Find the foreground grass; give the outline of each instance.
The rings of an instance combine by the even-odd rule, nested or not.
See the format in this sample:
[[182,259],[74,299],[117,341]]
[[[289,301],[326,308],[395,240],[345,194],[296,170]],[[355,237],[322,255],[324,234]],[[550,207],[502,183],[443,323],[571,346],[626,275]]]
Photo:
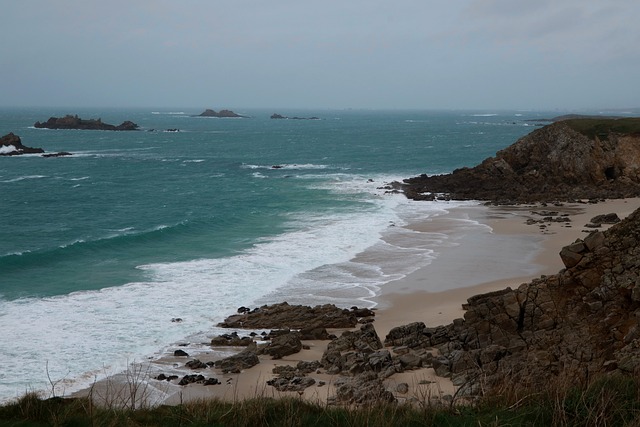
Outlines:
[[259,398],[231,403],[210,401],[132,410],[96,407],[87,399],[41,399],[32,394],[26,395],[16,402],[0,407],[0,426],[255,426],[428,426],[640,426],[640,381],[627,377],[611,377],[597,381],[586,387],[550,390],[526,394],[522,398],[512,389],[508,394],[486,397],[474,406],[437,407],[423,403],[412,406],[383,404],[349,409],[311,404],[295,398],[270,399]]

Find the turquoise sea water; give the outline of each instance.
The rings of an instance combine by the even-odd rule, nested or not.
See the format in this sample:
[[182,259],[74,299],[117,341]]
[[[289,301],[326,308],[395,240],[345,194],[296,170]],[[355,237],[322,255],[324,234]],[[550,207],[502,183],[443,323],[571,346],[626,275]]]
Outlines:
[[[285,300],[309,304],[329,302],[344,306],[367,304],[383,285],[427,264],[437,245],[447,236],[422,236],[420,242],[402,248],[380,242],[386,234],[407,232],[399,226],[414,217],[441,214],[448,205],[408,202],[402,195],[385,193],[383,184],[422,173],[444,173],[463,166],[472,166],[535,129],[530,119],[553,116],[558,113],[471,111],[295,111],[235,110],[251,118],[227,119],[191,117],[202,110],[102,110],[0,109],[0,136],[13,131],[27,146],[44,148],[47,152],[72,151],[71,157],[43,158],[35,155],[0,157],[0,351],[0,399],[13,397],[31,389],[46,388],[46,370],[72,390],[92,380],[106,367],[117,369],[129,361],[156,355],[173,342],[205,340],[217,322],[240,306]],[[141,131],[123,132],[34,129],[33,123],[69,113],[114,124],[130,119],[141,126]],[[270,120],[274,111],[289,116],[318,116],[320,120]],[[354,261],[358,254],[376,247],[379,251],[366,262]],[[181,316],[183,323],[169,321]]]

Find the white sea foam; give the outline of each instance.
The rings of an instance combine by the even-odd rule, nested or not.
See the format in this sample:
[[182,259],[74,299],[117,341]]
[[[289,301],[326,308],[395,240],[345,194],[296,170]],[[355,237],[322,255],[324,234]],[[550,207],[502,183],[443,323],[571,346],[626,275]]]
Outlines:
[[7,154],[12,153],[18,151],[16,147],[12,145],[4,145],[0,146],[0,154]]
[[491,117],[499,115],[496,113],[484,113],[482,114],[473,114],[470,116],[477,117]]
[[[295,230],[258,243],[243,253],[226,258],[196,260],[185,262],[143,265],[139,267],[148,277],[148,281],[94,291],[75,292],[69,295],[39,299],[35,298],[13,301],[0,300],[0,321],[3,326],[3,341],[12,344],[0,356],[0,398],[14,397],[29,389],[47,389],[45,360],[52,380],[71,379],[63,382],[67,392],[86,386],[105,372],[121,369],[129,362],[158,354],[167,344],[187,340],[198,342],[207,341],[210,334],[216,332],[214,325],[241,305],[251,304],[309,271],[349,260],[376,242],[391,220],[397,221],[393,208],[401,198],[391,196],[372,201],[378,207],[368,212],[354,212],[349,214],[301,215],[290,220]],[[185,321],[175,324],[169,320],[179,316]]]
[[27,176],[22,176],[6,180],[0,182],[5,183],[17,182],[19,181],[33,179],[38,179],[47,178],[47,176],[43,175],[25,175]]

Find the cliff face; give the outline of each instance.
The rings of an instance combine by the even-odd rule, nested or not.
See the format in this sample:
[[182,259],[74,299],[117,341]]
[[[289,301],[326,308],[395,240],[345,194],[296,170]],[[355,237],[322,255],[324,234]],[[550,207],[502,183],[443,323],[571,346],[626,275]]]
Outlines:
[[604,232],[597,232],[563,249],[563,260],[567,268],[552,276],[545,276],[516,288],[472,297],[468,301],[464,317],[447,326],[428,328],[420,323],[392,329],[384,344],[408,346],[414,350],[437,347],[442,355],[432,364],[441,375],[451,375],[455,384],[464,386],[467,392],[490,389],[507,383],[535,387],[543,386],[554,378],[563,377],[575,381],[585,380],[594,375],[615,371],[631,374],[637,373],[640,365],[640,209],[617,225]]
[[459,169],[450,174],[429,177],[424,175],[406,180],[405,192],[408,197],[418,200],[433,199],[443,193],[453,199],[467,199],[520,202],[581,199],[586,198],[620,198],[640,195],[640,133],[622,133],[611,127],[599,132],[593,131],[596,125],[589,127],[589,120],[599,123],[604,122],[591,119],[583,119],[555,123],[536,130],[474,168]]

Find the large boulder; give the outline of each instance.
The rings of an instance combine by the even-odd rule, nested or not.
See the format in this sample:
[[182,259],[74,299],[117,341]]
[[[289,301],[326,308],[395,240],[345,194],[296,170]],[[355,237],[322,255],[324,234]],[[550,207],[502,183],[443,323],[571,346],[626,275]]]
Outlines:
[[215,367],[221,369],[225,373],[238,373],[245,369],[255,366],[259,363],[259,358],[257,354],[257,346],[254,342],[245,348],[244,350],[237,354],[215,362]]
[[390,366],[392,362],[391,358],[382,353],[375,353],[382,349],[383,345],[372,324],[369,323],[364,325],[358,331],[346,331],[339,337],[329,343],[320,361],[323,367],[331,374],[335,374],[342,373],[350,375],[368,371],[379,371],[384,370]]
[[302,350],[302,343],[300,339],[300,334],[296,332],[292,332],[285,334],[276,336],[264,347],[259,350],[259,354],[265,354],[269,355],[274,359],[280,359],[286,356],[297,353]]
[[336,395],[329,398],[329,403],[333,404],[350,405],[375,405],[383,403],[390,403],[395,402],[395,398],[391,392],[386,389],[381,379],[374,372],[367,372],[353,377],[341,377],[336,382]]

